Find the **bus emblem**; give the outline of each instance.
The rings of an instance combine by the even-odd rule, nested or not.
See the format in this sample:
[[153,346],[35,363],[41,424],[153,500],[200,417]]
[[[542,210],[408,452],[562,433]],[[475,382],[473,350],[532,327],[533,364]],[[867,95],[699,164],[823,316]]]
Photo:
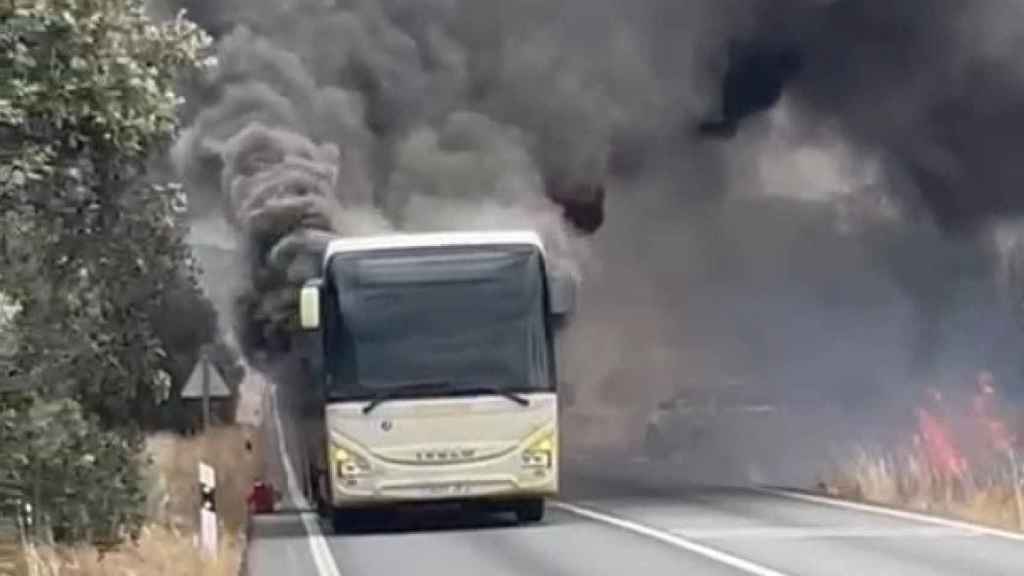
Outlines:
[[382,430],[386,431],[390,431],[392,429],[393,425],[392,421],[388,420],[384,420],[381,422],[381,426]]

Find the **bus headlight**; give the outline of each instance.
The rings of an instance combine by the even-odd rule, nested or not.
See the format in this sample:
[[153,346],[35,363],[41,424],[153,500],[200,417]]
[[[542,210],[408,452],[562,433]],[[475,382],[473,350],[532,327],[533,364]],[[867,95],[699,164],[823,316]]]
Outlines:
[[363,458],[355,454],[348,450],[340,448],[335,448],[333,456],[337,475],[342,478],[350,478],[364,475],[370,471],[369,463]]
[[522,466],[529,468],[551,468],[554,459],[555,447],[553,433],[549,433],[536,441],[527,448],[522,455]]

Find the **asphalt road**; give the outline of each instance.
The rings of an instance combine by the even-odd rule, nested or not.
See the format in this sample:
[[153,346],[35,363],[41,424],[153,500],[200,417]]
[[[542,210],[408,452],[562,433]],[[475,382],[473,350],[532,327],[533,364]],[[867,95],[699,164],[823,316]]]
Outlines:
[[406,514],[383,520],[364,532],[336,535],[312,513],[301,511],[301,497],[293,483],[288,491],[298,502],[285,503],[287,510],[255,519],[247,560],[249,573],[255,576],[288,575],[344,576],[409,574],[424,575],[619,575],[642,576],[694,574],[929,576],[933,575],[1024,576],[1024,537],[953,522],[843,503],[800,493],[748,488],[683,485],[649,464],[596,461],[565,462],[563,498],[551,506],[543,524],[523,527],[500,515],[468,517],[443,510]]

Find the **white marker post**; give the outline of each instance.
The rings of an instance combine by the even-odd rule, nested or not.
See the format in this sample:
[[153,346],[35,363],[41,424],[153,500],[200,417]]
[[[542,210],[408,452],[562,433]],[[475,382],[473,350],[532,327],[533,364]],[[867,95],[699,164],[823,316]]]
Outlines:
[[216,557],[218,546],[217,521],[216,514],[215,491],[216,482],[214,469],[201,461],[198,466],[200,490],[200,546],[204,553],[210,558]]

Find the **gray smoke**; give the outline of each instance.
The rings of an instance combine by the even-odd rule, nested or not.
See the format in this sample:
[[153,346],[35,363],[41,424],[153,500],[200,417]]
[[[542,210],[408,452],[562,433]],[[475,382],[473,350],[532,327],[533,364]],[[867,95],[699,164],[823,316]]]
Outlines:
[[[287,337],[296,290],[328,236],[398,229],[534,227],[543,233],[561,262],[582,272],[584,311],[566,346],[568,376],[608,402],[645,409],[667,391],[693,381],[738,377],[846,404],[847,412],[885,404],[896,390],[985,367],[1016,378],[1016,334],[995,293],[987,224],[1024,208],[1017,186],[1024,176],[1013,145],[1024,118],[1024,69],[1015,62],[1024,24],[1013,0],[907,0],[890,4],[867,0],[290,0],[161,0],[163,9],[183,7],[217,38],[218,71],[189,85],[184,132],[173,152],[197,214],[222,213],[243,238],[249,275],[238,318],[250,347],[276,349]],[[808,150],[813,158],[843,156],[842,169],[828,178],[809,178],[802,172]],[[725,113],[737,115],[728,139],[706,139],[699,126]],[[752,102],[736,86],[756,87]],[[764,201],[765,194],[801,198]]]
[[1024,211],[1024,197],[1017,192],[1024,170],[1016,159],[1016,146],[1024,120],[1024,69],[1017,58],[1024,38],[1024,6],[1011,0],[914,0],[885,4],[868,0],[814,1],[810,0],[754,1],[751,22],[736,37],[797,47],[803,59],[803,69],[787,87],[787,96],[803,115],[809,135],[823,125],[833,125],[866,153],[879,154],[892,181],[901,183],[890,190],[910,206],[934,217],[947,229],[975,231],[994,218]]
[[[536,63],[508,62],[509,71],[491,79],[491,63],[475,71],[456,29],[475,33],[489,14],[460,14],[447,4],[360,3],[350,6],[298,1],[273,7],[224,3],[195,6],[200,23],[219,33],[216,72],[196,81],[188,110],[192,117],[173,151],[175,162],[188,184],[197,214],[220,210],[241,235],[251,275],[237,315],[247,347],[278,349],[286,344],[296,285],[313,274],[318,254],[331,236],[396,229],[532,227],[543,234],[560,266],[574,266],[581,255],[577,235],[597,228],[603,195],[605,133],[595,133],[596,110],[577,111],[570,98],[585,92],[581,86],[552,84],[561,77],[558,62],[550,61],[559,47],[550,45],[535,53]],[[509,76],[522,74],[532,82],[559,92],[558,97],[538,97],[537,90],[512,92]],[[583,205],[587,222],[574,228],[576,203]],[[499,38],[486,37],[491,49],[503,49]],[[491,50],[490,58],[512,57]]]
[[[868,269],[896,288],[907,309],[908,380],[938,379],[941,372],[966,372],[988,363],[1000,366],[1007,386],[1016,387],[1022,371],[1012,351],[1021,341],[1013,310],[1006,306],[1005,289],[1020,291],[1020,286],[996,286],[999,250],[991,241],[992,227],[1020,215],[1024,202],[1017,189],[1024,176],[1015,146],[1024,122],[1024,70],[1016,57],[1024,38],[1021,4],[1010,1],[914,0],[892,4],[858,0],[767,0],[752,2],[729,40],[768,54],[782,46],[799,53],[800,71],[785,83],[775,110],[750,113],[735,140],[722,145],[734,152],[766,145],[771,118],[784,108],[791,122],[788,147],[821,145],[823,141],[840,139],[853,155],[873,162],[878,170],[872,185],[902,209],[903,223],[865,228],[857,245],[867,259]],[[729,74],[722,74],[721,99],[729,94]],[[959,337],[951,336],[953,324],[959,326]]]
[[[859,154],[879,160],[884,193],[960,228],[1013,208],[1012,139],[1018,90],[1011,58],[1017,35],[1012,2],[911,2],[892,7],[856,0],[634,2],[565,0],[498,2],[420,1],[327,2],[296,0],[289,2],[180,2],[198,22],[219,36],[217,74],[198,83],[189,104],[190,126],[176,149],[199,208],[222,207],[234,219],[231,185],[239,133],[256,122],[283,140],[307,139],[305,148],[335,149],[325,155],[298,154],[334,173],[320,182],[318,229],[345,234],[343,227],[367,229],[534,224],[545,229],[554,244],[569,252],[574,230],[559,221],[559,212],[582,205],[591,229],[600,226],[605,184],[611,172],[630,177],[675,164],[673,192],[688,201],[716,200],[739,188],[758,188],[758,176],[743,178],[742,154],[760,154],[766,142],[756,124],[717,150],[702,144],[692,128],[722,105],[731,46],[795,47],[801,55],[801,70],[782,92],[797,128],[789,146],[821,141],[823,126]],[[934,306],[928,287],[908,286],[912,299]],[[626,194],[642,193],[628,183],[618,188]],[[897,283],[909,276],[896,266]],[[294,171],[280,168],[277,180]]]

